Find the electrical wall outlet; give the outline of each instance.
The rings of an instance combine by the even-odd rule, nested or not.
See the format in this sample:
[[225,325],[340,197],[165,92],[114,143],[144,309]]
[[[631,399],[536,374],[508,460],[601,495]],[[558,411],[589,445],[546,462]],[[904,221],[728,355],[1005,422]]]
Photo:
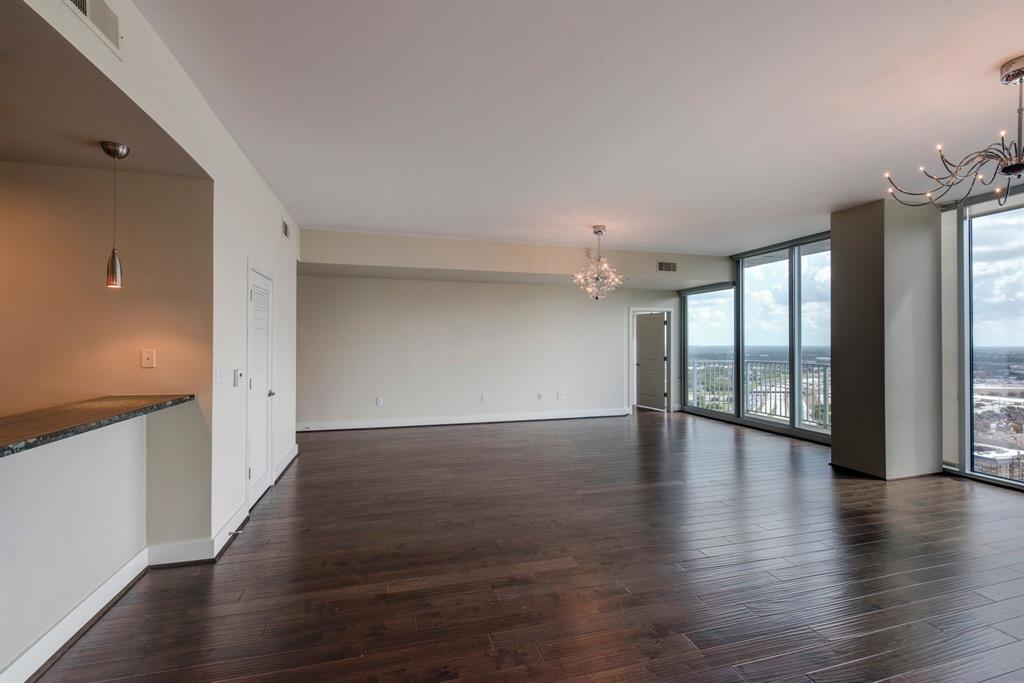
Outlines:
[[156,349],[141,349],[141,368],[156,368]]
[[537,394],[537,399],[539,400],[543,400],[543,394],[539,392]]
[[561,392],[561,391],[556,393],[556,399],[559,400],[564,400],[566,395],[565,396],[565,392]]
[[382,397],[376,397],[375,405],[379,408],[384,406],[384,398]]
[[483,394],[481,394],[480,397],[480,401],[481,403],[485,403],[486,401],[486,396]]

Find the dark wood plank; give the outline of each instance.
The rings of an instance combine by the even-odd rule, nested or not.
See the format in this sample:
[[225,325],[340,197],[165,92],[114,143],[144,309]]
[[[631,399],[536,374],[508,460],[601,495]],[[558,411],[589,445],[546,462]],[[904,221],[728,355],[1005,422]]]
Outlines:
[[613,681],[869,680],[897,676],[911,681],[1013,679],[1024,667],[1024,530],[1009,522],[1024,512],[1024,495],[942,475],[887,483],[832,470],[828,448],[690,416],[646,413],[626,418],[298,434],[302,455],[252,511],[247,527],[216,564],[151,570],[43,675],[43,680],[90,681],[345,681],[354,680]]

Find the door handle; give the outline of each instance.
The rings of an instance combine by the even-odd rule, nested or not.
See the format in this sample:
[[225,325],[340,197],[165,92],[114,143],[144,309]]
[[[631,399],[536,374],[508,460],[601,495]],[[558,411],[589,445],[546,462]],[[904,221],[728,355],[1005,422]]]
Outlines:
[[267,394],[268,397],[272,397],[276,395],[276,392],[273,390],[269,390]]

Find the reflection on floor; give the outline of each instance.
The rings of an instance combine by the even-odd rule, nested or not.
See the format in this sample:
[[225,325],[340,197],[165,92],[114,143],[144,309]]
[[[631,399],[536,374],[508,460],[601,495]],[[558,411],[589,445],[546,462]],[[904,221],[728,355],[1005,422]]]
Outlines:
[[300,434],[301,457],[257,507],[243,533],[217,564],[151,571],[49,671],[43,680],[210,680],[252,676],[260,681],[497,679],[502,680],[876,680],[908,672],[906,680],[941,681],[1024,680],[1024,572],[1024,494],[944,475],[888,483],[845,475],[828,467],[828,448],[700,418],[646,412],[626,418]]

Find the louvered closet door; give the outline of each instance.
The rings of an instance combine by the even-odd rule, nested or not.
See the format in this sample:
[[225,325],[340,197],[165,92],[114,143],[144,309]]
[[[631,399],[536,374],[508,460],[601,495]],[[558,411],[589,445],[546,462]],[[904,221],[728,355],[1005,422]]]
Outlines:
[[271,483],[270,462],[272,391],[272,336],[271,332],[273,283],[270,279],[254,270],[250,270],[248,297],[248,357],[247,404],[247,428],[248,500],[250,505],[254,504]]

